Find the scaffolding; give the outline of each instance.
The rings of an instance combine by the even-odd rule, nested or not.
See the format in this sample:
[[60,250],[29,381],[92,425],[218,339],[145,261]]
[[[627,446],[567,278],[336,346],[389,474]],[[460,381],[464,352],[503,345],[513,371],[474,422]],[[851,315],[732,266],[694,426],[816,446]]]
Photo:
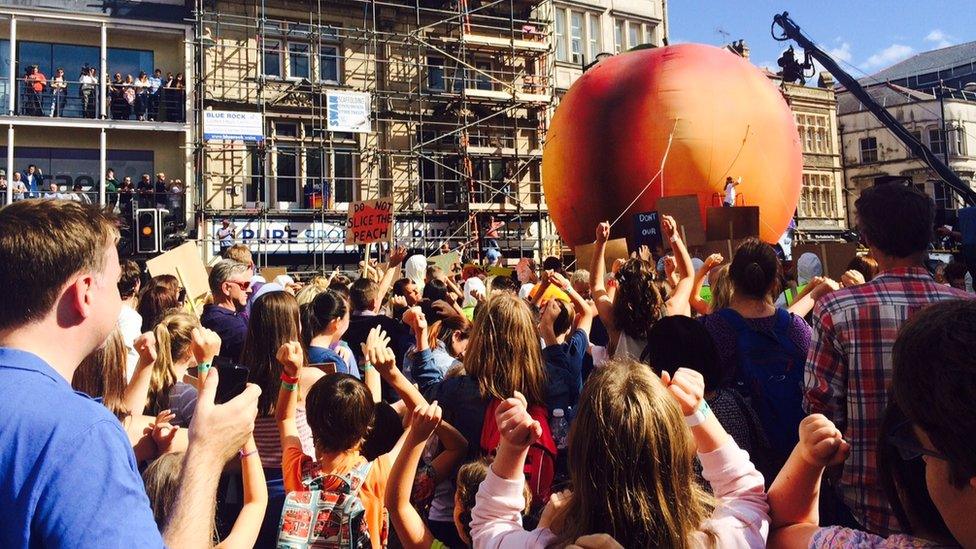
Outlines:
[[[290,238],[264,229],[278,222],[330,227],[343,225],[348,202],[386,196],[394,197],[399,242],[427,254],[437,253],[439,245],[481,247],[484,235],[494,227],[503,249],[522,256],[542,255],[559,247],[547,213],[541,182],[542,146],[554,104],[553,11],[552,0],[306,0],[198,0],[194,13],[196,69],[194,110],[199,131],[194,151],[197,186],[197,219],[201,240],[213,251],[212,223],[226,217],[251,220],[260,227],[253,247],[258,265],[267,265],[273,252],[295,245]],[[266,141],[259,145],[230,141],[204,141],[201,114],[206,109],[260,112]],[[327,90],[369,92],[372,104],[371,133],[347,134],[328,130]],[[303,244],[315,271],[334,264],[339,247],[327,231],[319,230]]]

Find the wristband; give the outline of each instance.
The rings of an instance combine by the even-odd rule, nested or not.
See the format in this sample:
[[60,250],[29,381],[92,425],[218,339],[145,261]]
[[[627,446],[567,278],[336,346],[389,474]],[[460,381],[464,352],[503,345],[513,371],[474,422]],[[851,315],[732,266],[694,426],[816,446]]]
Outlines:
[[207,373],[211,367],[211,362],[203,362],[198,365],[197,369],[198,373],[198,377],[203,378]]
[[282,388],[288,391],[295,391],[297,388],[297,383],[294,383],[282,382],[281,385]]
[[297,377],[291,377],[284,373],[282,373],[280,377],[281,381],[286,383],[293,384],[297,383],[300,379],[296,376]]
[[695,411],[691,415],[685,416],[685,422],[690,427],[694,427],[703,423],[706,419],[710,411],[710,408],[707,402],[703,399]]
[[679,238],[680,237],[676,234],[675,234],[671,236],[670,241],[672,243],[676,243]]
[[370,362],[366,362],[364,366],[364,370],[375,369],[374,365]]
[[258,453],[258,449],[256,449],[246,452],[243,448],[239,450],[239,455],[240,459],[243,459],[256,454]]

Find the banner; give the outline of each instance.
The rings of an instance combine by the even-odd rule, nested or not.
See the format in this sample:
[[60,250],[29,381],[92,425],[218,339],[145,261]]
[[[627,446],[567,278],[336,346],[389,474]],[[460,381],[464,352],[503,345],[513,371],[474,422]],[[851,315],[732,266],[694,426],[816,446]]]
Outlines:
[[371,133],[371,98],[369,93],[331,90],[326,92],[327,118],[327,127],[328,131],[363,133]]
[[227,140],[262,141],[264,137],[261,113],[228,111],[203,110],[204,140]]
[[345,244],[366,244],[381,241],[389,241],[393,215],[393,198],[380,198],[379,199],[350,203],[346,226]]

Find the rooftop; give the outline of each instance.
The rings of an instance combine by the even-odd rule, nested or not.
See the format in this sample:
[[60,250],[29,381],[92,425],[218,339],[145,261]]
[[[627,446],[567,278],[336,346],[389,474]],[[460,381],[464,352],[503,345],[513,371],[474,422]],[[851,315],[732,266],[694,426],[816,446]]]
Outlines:
[[972,72],[976,74],[976,40],[965,43],[946,47],[917,54],[865,78],[858,80],[863,85],[880,82],[903,80],[911,77],[945,70],[963,66],[972,66]]

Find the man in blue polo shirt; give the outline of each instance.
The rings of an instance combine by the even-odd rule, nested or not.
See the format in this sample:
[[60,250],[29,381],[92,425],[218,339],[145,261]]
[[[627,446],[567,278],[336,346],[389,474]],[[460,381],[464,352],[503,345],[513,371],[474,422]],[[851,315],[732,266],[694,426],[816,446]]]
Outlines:
[[210,374],[200,393],[176,501],[163,534],[157,529],[127,435],[119,421],[103,406],[86,395],[74,392],[69,382],[82,359],[101,346],[115,327],[122,302],[116,285],[121,271],[115,246],[118,236],[115,219],[97,207],[63,200],[24,200],[0,209],[0,286],[17,289],[0,299],[0,508],[0,548],[116,546],[121,547],[210,546],[216,487],[224,463],[242,446],[252,432],[259,389],[253,386],[226,405],[214,406],[217,376]]
[[205,306],[201,318],[201,324],[219,335],[222,341],[220,356],[235,361],[240,360],[248,330],[248,322],[243,313],[248,303],[248,298],[252,291],[251,282],[253,271],[249,265],[230,259],[223,259],[213,266],[209,278],[209,284],[214,302]]

